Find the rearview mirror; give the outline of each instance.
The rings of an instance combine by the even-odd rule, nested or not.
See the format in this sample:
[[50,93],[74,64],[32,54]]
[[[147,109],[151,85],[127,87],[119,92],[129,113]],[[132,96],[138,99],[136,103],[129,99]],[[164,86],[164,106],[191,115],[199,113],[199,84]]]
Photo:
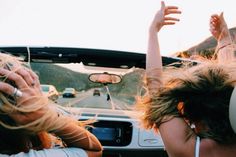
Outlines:
[[121,76],[117,75],[117,74],[101,73],[93,73],[89,75],[89,80],[92,82],[96,83],[109,84],[116,84],[120,82],[121,82],[122,79]]

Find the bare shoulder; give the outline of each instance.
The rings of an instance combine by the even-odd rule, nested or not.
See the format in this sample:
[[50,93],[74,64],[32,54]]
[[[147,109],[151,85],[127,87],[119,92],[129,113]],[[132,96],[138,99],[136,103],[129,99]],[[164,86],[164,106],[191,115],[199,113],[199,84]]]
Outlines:
[[213,140],[209,139],[203,139],[201,140],[200,149],[200,156],[209,157],[213,157],[211,156],[218,157],[235,157],[236,151],[236,145],[223,145],[219,144]]

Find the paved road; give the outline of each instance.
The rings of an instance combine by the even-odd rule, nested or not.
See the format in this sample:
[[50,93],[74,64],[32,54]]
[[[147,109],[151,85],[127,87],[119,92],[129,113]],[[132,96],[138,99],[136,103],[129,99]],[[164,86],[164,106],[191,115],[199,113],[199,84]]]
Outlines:
[[124,102],[119,100],[114,97],[111,98],[111,100],[107,101],[107,95],[102,93],[101,94],[100,96],[93,96],[93,92],[91,91],[87,91],[89,92],[80,93],[74,98],[67,98],[59,97],[59,100],[58,98],[57,103],[63,106],[81,107],[84,108],[98,108],[115,109],[130,109],[130,105],[128,105]]

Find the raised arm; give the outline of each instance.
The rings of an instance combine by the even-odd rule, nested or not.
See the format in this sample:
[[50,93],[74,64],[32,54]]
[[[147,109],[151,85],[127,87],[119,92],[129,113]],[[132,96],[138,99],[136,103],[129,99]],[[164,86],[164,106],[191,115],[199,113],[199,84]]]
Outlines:
[[[151,24],[149,31],[149,37],[148,50],[146,66],[146,74],[148,87],[151,97],[155,99],[155,94],[157,90],[161,85],[162,73],[162,63],[160,51],[157,34],[164,25],[174,25],[179,19],[171,17],[167,15],[179,14],[181,13],[176,6],[165,6],[164,2],[161,3],[161,8],[156,14]],[[164,121],[163,123],[159,124],[158,128],[162,137],[164,144],[169,156],[193,156],[194,154],[195,136],[189,136],[192,131],[191,129],[182,118],[165,116],[163,117]],[[159,106],[163,106],[163,104],[152,104],[157,107]],[[151,114],[155,114],[154,112]]]
[[224,18],[223,13],[222,13],[219,15],[215,14],[211,16],[210,21],[210,31],[215,39],[217,40],[217,46],[215,52],[216,56],[217,54],[217,59],[219,63],[222,63],[235,60],[235,56],[234,51],[236,50],[232,40],[231,37],[229,30]]
[[149,92],[151,93],[155,93],[156,88],[160,86],[161,84],[162,63],[162,59],[161,57],[158,39],[157,34],[164,25],[174,25],[176,21],[179,21],[179,19],[171,17],[166,16],[172,14],[179,14],[181,13],[176,6],[165,6],[165,4],[162,0],[161,5],[161,9],[156,13],[154,18],[149,29],[148,47],[146,61],[146,69],[147,77]]

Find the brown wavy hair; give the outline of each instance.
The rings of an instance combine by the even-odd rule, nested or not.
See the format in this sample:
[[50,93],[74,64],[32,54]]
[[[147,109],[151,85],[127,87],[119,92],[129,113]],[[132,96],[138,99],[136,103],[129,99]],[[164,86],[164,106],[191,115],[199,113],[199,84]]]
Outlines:
[[145,110],[142,120],[145,128],[156,128],[164,122],[176,116],[184,118],[190,124],[200,122],[208,128],[197,133],[200,137],[212,139],[222,144],[236,144],[236,135],[233,131],[229,121],[229,103],[232,92],[236,84],[236,63],[225,64],[207,63],[202,63],[202,64],[189,68],[174,69],[170,70],[165,70],[162,81],[162,85],[157,89],[155,93],[151,95],[148,101],[143,102]]

